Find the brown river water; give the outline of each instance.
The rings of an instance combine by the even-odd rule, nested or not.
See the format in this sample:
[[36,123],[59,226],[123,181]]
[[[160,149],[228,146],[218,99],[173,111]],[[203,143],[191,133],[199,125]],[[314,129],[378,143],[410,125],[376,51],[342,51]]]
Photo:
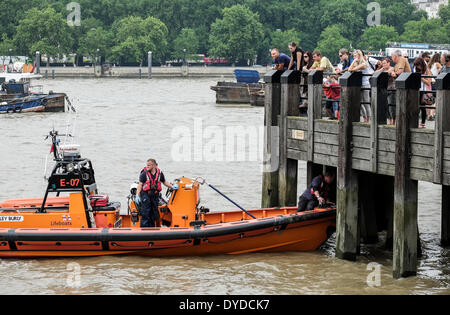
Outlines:
[[[253,108],[249,106],[219,106],[215,104],[215,93],[208,88],[219,80],[213,79],[167,79],[137,80],[58,79],[39,81],[45,91],[66,92],[77,109],[77,114],[56,113],[12,115],[0,115],[0,200],[43,196],[46,185],[44,178],[45,156],[49,153],[50,143],[43,138],[54,127],[63,133],[70,122],[76,143],[81,145],[82,155],[93,161],[100,191],[109,194],[111,200],[122,202],[122,211],[126,211],[126,195],[148,158],[154,157],[170,182],[182,176],[193,177],[201,176],[220,189],[245,208],[258,208],[261,203],[261,161],[251,158],[262,146],[246,145],[247,157],[228,156],[226,148],[235,146],[226,141],[217,140],[225,137],[227,129],[250,128],[261,138],[260,128],[263,124],[263,108]],[[441,193],[440,186],[420,182],[419,207],[419,224],[424,256],[419,262],[418,276],[397,281],[392,279],[392,253],[381,250],[375,246],[362,246],[362,253],[357,262],[342,261],[334,257],[334,236],[317,252],[301,253],[254,254],[249,255],[176,258],[112,257],[57,259],[0,260],[0,294],[229,294],[233,295],[286,294],[450,294],[450,250],[439,246]],[[234,210],[233,206],[206,186],[201,191],[202,204],[213,210]],[[306,165],[300,162],[299,193],[305,188]],[[373,282],[371,263],[381,264],[378,281]],[[179,149],[180,139],[192,145]],[[199,144],[198,133],[199,129],[205,140]]]

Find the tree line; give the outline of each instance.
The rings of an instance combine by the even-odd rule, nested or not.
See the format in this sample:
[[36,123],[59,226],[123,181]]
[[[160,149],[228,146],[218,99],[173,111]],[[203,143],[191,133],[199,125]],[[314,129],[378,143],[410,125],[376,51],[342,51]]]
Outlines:
[[69,0],[10,0],[0,2],[0,55],[22,55],[33,56],[36,51],[53,57],[75,53],[79,56],[101,56],[106,60],[122,64],[131,62],[145,64],[148,51],[153,51],[153,60],[163,63],[168,60],[181,59],[184,55],[203,54],[218,58],[225,58],[234,63],[256,62],[261,64],[270,62],[269,48],[277,47],[283,52],[288,53],[287,45],[291,41],[297,42],[304,51],[318,49],[332,60],[336,60],[340,48],[355,48],[374,51],[384,49],[388,41],[399,41],[421,43],[447,43],[450,36],[450,10],[448,6],[441,7],[438,18],[428,20],[426,11],[417,10],[408,0],[379,0],[381,25],[369,27],[367,23],[369,0],[323,0],[317,1],[295,0],[97,0],[79,0],[81,21],[80,26],[69,26],[67,22]]

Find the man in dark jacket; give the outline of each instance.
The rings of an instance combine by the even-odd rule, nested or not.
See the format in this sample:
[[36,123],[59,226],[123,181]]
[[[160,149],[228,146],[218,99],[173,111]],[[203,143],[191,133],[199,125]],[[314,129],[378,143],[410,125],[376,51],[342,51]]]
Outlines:
[[330,189],[330,184],[335,180],[335,175],[330,172],[326,172],[326,174],[317,176],[313,179],[311,184],[307,190],[303,194],[300,198],[299,202],[299,206],[297,212],[301,212],[305,211],[314,210],[318,206],[324,204],[328,201],[328,196]]

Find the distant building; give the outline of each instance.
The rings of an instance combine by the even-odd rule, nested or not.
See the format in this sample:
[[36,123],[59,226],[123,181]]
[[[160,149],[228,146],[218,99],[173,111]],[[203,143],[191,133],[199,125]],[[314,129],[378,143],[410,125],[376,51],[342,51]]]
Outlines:
[[438,13],[440,5],[448,5],[449,0],[411,0],[411,3],[415,5],[419,10],[423,10],[427,12],[429,18],[434,18],[438,17]]
[[390,57],[392,53],[398,50],[402,52],[402,54],[408,54],[409,58],[413,59],[421,56],[425,51],[433,55],[437,53],[441,54],[450,52],[450,44],[437,44],[415,43],[401,43],[391,42],[387,44],[386,51],[386,55]]

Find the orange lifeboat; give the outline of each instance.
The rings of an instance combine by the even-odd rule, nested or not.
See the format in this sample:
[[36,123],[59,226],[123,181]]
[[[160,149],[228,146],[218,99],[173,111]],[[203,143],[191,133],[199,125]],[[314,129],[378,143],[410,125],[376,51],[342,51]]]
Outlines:
[[[203,207],[199,207],[199,190],[201,181],[184,178],[176,180],[180,188],[176,191],[167,190],[167,200],[161,197],[159,209],[161,221],[160,227],[146,228],[139,228],[139,212],[134,202],[135,190],[130,191],[127,214],[120,214],[120,203],[108,202],[99,206],[93,200],[98,193],[91,161],[77,156],[69,159],[55,154],[56,164],[50,177],[44,198],[12,200],[0,203],[0,257],[72,257],[118,255],[183,256],[225,254],[239,254],[259,252],[310,251],[314,250],[324,243],[334,230],[335,226],[336,210],[334,206],[322,209],[298,213],[296,208],[279,208],[221,212],[211,212]],[[50,193],[56,193],[57,197],[49,198]],[[62,197],[63,192],[69,195]]]

